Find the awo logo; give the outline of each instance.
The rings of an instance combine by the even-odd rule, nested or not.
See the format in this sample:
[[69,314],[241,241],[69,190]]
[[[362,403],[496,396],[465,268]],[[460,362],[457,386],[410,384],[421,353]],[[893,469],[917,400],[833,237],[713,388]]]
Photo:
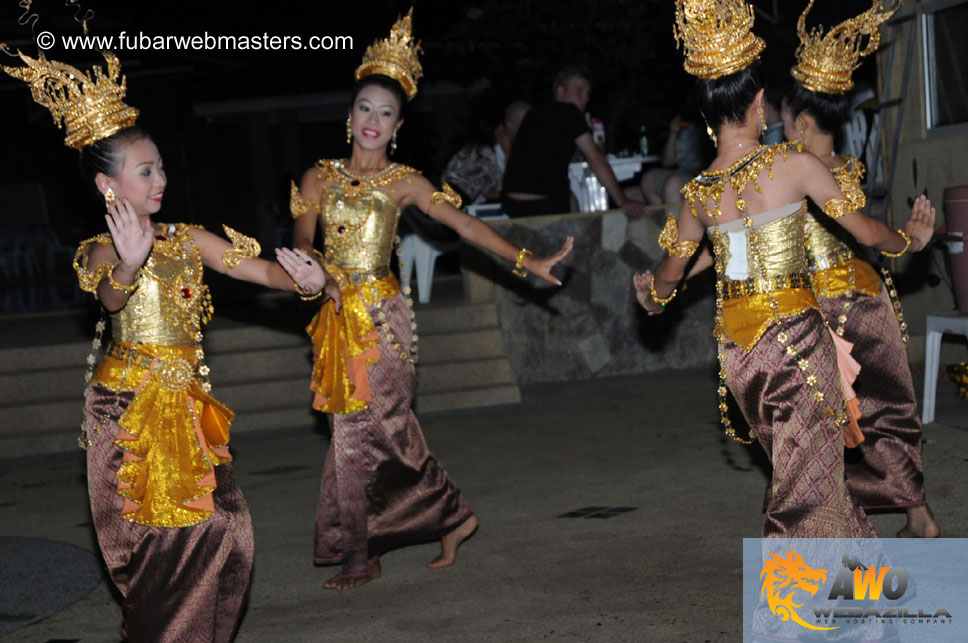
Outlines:
[[784,621],[792,621],[810,630],[834,630],[846,624],[865,623],[875,620],[883,622],[924,623],[950,624],[952,616],[944,607],[932,610],[889,607],[880,608],[843,606],[845,601],[875,601],[883,599],[894,601],[901,599],[908,590],[909,576],[905,568],[897,566],[868,567],[846,554],[825,599],[837,605],[812,607],[814,624],[808,622],[794,610],[804,605],[795,601],[797,592],[805,592],[810,596],[816,595],[826,583],[828,569],[812,567],[791,547],[788,553],[781,555],[769,553],[761,572],[761,593],[766,599],[771,612]]

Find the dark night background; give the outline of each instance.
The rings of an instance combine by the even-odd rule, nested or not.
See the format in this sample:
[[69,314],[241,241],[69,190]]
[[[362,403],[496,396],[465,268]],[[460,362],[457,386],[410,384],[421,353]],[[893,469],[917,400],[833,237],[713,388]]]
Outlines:
[[[88,24],[90,35],[143,34],[150,35],[300,35],[304,43],[313,35],[353,36],[353,51],[116,51],[128,83],[127,101],[142,112],[138,122],[151,133],[165,159],[169,181],[160,221],[190,221],[218,230],[222,221],[256,236],[269,248],[277,230],[288,226],[288,185],[317,159],[346,154],[344,122],[354,71],[365,49],[374,39],[386,36],[393,21],[411,6],[407,1],[373,0],[364,3],[332,2],[245,5],[225,2],[80,3],[95,14]],[[551,77],[565,63],[586,63],[594,76],[590,113],[606,122],[608,152],[637,148],[640,125],[647,126],[653,150],[663,144],[668,122],[691,90],[692,80],[684,71],[672,35],[674,4],[671,0],[528,0],[515,2],[484,0],[473,2],[416,2],[414,18],[415,37],[422,41],[424,74],[417,99],[409,105],[396,159],[415,166],[435,181],[450,154],[467,141],[488,137],[507,103],[518,97],[538,103],[550,98]],[[5,226],[47,223],[67,246],[104,228],[98,201],[78,176],[75,152],[63,145],[63,132],[54,127],[48,111],[34,104],[24,83],[0,74],[0,115],[3,119],[0,185],[42,183],[46,215],[28,207],[4,207],[0,222]],[[769,43],[764,58],[772,83],[787,83],[796,45],[795,20],[807,1],[759,0],[755,31]],[[55,0],[33,2],[39,18],[33,32],[51,31],[57,36],[82,34],[73,9]],[[22,11],[12,2],[0,9],[0,40],[35,56],[30,27],[17,25]],[[807,24],[834,24],[871,6],[864,0],[818,0]],[[104,61],[92,51],[65,51],[58,46],[46,54],[84,69]],[[859,80],[874,73],[870,61],[858,73]]]

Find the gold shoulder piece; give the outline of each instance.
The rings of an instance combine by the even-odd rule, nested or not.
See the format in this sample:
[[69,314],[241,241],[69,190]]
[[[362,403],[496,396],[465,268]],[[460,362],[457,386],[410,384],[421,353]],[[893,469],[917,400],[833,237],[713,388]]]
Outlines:
[[679,235],[679,231],[675,215],[669,214],[665,225],[659,236],[659,245],[669,253],[670,255],[680,259],[687,259],[693,255],[699,246],[698,242],[685,240],[683,241],[677,241]]
[[240,233],[228,226],[223,224],[223,229],[234,246],[225,250],[222,254],[222,262],[224,267],[228,270],[235,268],[245,259],[257,258],[261,253],[261,246],[255,239],[244,235]]
[[307,201],[302,198],[299,190],[294,181],[291,182],[290,203],[290,211],[293,219],[297,219],[311,210],[318,214],[320,209],[318,200],[311,200]]
[[447,202],[459,210],[462,206],[462,200],[459,194],[445,181],[442,183],[443,191],[435,191],[430,198],[430,206],[432,207],[443,202]]
[[838,218],[852,212],[863,210],[866,205],[866,196],[861,187],[861,183],[865,170],[863,163],[852,157],[848,157],[846,164],[832,170],[845,199],[836,198],[828,200],[822,208],[825,213],[833,218]]
[[78,277],[79,287],[84,291],[89,292],[97,296],[97,287],[111,269],[114,265],[105,263],[98,265],[93,272],[87,269],[89,255],[95,244],[103,246],[112,242],[109,234],[102,234],[82,241],[79,245],[74,258],[73,265]]

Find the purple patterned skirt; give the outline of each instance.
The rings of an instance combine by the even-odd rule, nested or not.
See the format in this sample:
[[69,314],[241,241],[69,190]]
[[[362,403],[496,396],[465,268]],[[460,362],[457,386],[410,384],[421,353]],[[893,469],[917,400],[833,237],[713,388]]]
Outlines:
[[[845,411],[834,344],[818,311],[809,310],[773,323],[750,352],[728,340],[724,345],[727,385],[773,465],[772,490],[767,503],[763,537],[876,537],[873,526],[851,497],[845,483],[842,427],[835,422]],[[794,346],[795,358],[788,353],[789,346]]]
[[216,488],[213,494],[215,513],[202,523],[189,527],[173,528],[151,527],[131,522],[121,516],[122,498],[118,493],[116,473],[122,461],[123,451],[113,443],[119,429],[117,420],[133,398],[133,393],[116,393],[93,381],[87,396],[85,411],[88,426],[99,424],[99,418],[107,418],[100,430],[90,437],[92,443],[87,452],[88,487],[95,531],[109,575],[123,597],[123,635],[132,641],[150,641],[170,643],[228,642],[232,639],[247,594],[253,562],[254,539],[250,515],[230,464],[215,466]]
[[[416,378],[414,365],[404,360],[384,341],[380,341],[380,361],[366,368],[373,400],[364,411],[332,415],[332,435],[326,459],[316,519],[314,558],[316,564],[342,563],[342,573],[347,576],[361,576],[367,574],[366,559],[399,546],[438,539],[468,519],[473,514],[462,494],[429,450],[412,409]],[[407,352],[411,343],[410,311],[403,297],[398,295],[381,303],[391,331]],[[375,324],[379,324],[376,314],[372,314]]]
[[[901,509],[925,504],[921,452],[922,427],[918,415],[917,403],[906,351],[896,317],[886,291],[879,298],[857,293],[850,298],[851,307],[847,314],[844,338],[854,344],[852,355],[861,365],[862,369],[854,385],[862,415],[858,423],[866,439],[853,453],[848,453],[846,469],[848,487],[864,509]],[[828,319],[837,319],[843,312],[847,296],[818,299]]]

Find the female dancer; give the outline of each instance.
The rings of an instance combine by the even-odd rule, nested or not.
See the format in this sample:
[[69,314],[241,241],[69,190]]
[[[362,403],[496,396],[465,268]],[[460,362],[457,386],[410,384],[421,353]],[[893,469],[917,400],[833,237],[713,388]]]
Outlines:
[[[3,69],[31,84],[35,99],[50,109],[58,125],[63,117],[69,146],[80,150],[82,167],[106,201],[109,233],[81,242],[74,262],[81,288],[94,294],[112,317],[112,338],[96,368],[94,354],[88,360],[94,372],[86,391],[81,443],[87,450],[88,489],[96,534],[110,577],[124,598],[122,636],[132,641],[230,641],[233,635],[248,587],[253,558],[253,534],[249,513],[232,471],[228,429],[234,414],[209,395],[208,369],[203,360],[201,327],[213,311],[203,276],[204,266],[246,281],[286,290],[297,286],[310,296],[321,291],[325,277],[321,267],[302,253],[282,252],[279,257],[296,282],[277,264],[258,259],[259,244],[227,227],[232,244],[194,225],[156,223],[151,218],[160,211],[167,178],[159,152],[149,135],[134,125],[138,111],[123,103],[124,83],[118,84],[119,64],[113,54],[105,53],[109,73],[95,67],[94,77],[57,62],[21,56],[28,67]],[[101,321],[93,348],[98,349],[104,325]]]
[[317,514],[314,559],[317,564],[342,563],[342,570],[324,584],[329,589],[349,589],[380,576],[379,554],[391,548],[419,541],[441,539],[441,554],[427,566],[438,569],[453,564],[458,546],[479,524],[460,492],[428,449],[411,408],[415,384],[413,316],[389,267],[400,209],[412,204],[459,232],[462,237],[516,263],[516,272],[529,271],[560,286],[549,270],[571,251],[572,238],[552,257],[541,259],[511,245],[484,223],[459,211],[460,199],[446,184],[440,193],[414,169],[388,160],[387,145],[393,150],[405,103],[415,95],[421,71],[409,13],[393,26],[390,37],[369,47],[357,73],[346,134],[353,147],[349,160],[321,160],[304,175],[299,191],[293,185],[294,246],[311,250],[318,223],[325,238],[325,268],[339,282],[343,309],[328,301],[309,326],[315,357],[311,387],[316,393],[313,408],[333,414],[331,441],[326,460]]
[[[852,355],[862,366],[858,390],[861,416],[859,423],[865,440],[859,446],[861,459],[846,461],[847,486],[863,509],[906,509],[907,521],[898,536],[935,537],[941,533],[926,503],[920,449],[922,431],[917,412],[917,403],[905,348],[904,329],[899,302],[894,301],[875,270],[853,252],[829,217],[814,207],[808,213],[807,256],[817,298],[823,312],[839,334],[854,344]],[[891,17],[897,9],[886,11],[879,0],[867,11],[836,26],[827,33],[806,33],[805,19],[813,4],[811,0],[798,21],[798,63],[791,71],[797,82],[783,100],[782,112],[787,140],[799,140],[804,149],[815,154],[836,178],[844,194],[859,193],[865,167],[857,158],[836,154],[833,135],[848,119],[849,107],[846,93],[853,87],[852,74],[859,57],[874,52],[879,44],[878,25]],[[864,34],[871,35],[861,50]]]
[[670,301],[703,234],[708,234],[714,247],[717,276],[717,316],[715,332],[720,344],[720,405],[726,433],[736,437],[726,415],[726,393],[729,388],[773,464],[773,493],[766,511],[763,536],[814,537],[861,537],[875,535],[866,515],[854,504],[843,481],[843,427],[848,421],[838,368],[838,352],[811,291],[804,249],[805,197],[809,196],[861,242],[891,253],[923,248],[932,234],[933,212],[921,203],[902,233],[857,213],[858,204],[845,199],[829,171],[814,155],[797,151],[794,143],[760,147],[757,136],[765,123],[764,91],[758,59],[765,45],[752,32],[753,10],[741,0],[676,0],[676,35],[686,50],[685,70],[696,76],[700,106],[717,144],[717,156],[710,168],[684,188],[686,199],[677,222],[671,216],[661,238],[669,254],[653,275],[647,272],[634,278],[639,303],[656,314]]

